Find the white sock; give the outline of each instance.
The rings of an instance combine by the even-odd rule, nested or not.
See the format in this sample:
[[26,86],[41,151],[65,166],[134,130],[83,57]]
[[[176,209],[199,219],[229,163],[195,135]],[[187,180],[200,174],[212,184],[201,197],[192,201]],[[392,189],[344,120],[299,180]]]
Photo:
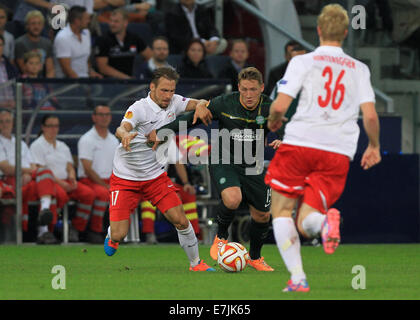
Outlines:
[[37,237],[39,237],[46,232],[48,232],[48,226],[46,225],[44,226],[38,226],[38,233]]
[[312,238],[317,236],[320,234],[322,226],[326,218],[326,215],[324,215],[318,212],[311,212],[302,222],[302,227],[306,234]]
[[51,200],[51,196],[49,195],[45,195],[47,196],[44,196],[40,198],[40,202],[41,210],[48,209],[50,208]]
[[283,217],[274,218],[272,222],[274,234],[277,246],[285,264],[288,270],[291,274],[291,279],[294,284],[297,284],[301,279],[307,279],[303,269],[300,251],[300,240],[294,222],[292,218]]
[[195,234],[194,230],[190,222],[189,221],[189,225],[186,229],[182,230],[177,230],[180,245],[184,250],[187,255],[188,258],[192,267],[196,266],[199,262],[199,258],[198,241]]

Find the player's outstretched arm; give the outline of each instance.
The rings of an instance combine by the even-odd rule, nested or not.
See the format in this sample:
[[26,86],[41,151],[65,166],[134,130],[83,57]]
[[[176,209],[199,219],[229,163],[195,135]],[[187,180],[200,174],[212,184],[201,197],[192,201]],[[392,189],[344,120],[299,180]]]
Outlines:
[[381,161],[380,149],[379,134],[380,130],[379,121],[377,113],[375,109],[375,104],[372,102],[362,103],[361,108],[363,116],[363,120],[364,128],[367,134],[369,141],[368,147],[366,149],[362,157],[361,166],[366,170],[377,164]]
[[130,133],[133,128],[131,124],[129,122],[125,122],[123,121],[116,131],[116,137],[121,141],[123,148],[127,151],[131,151],[130,144],[131,140],[137,135],[137,132]]
[[290,105],[294,98],[284,93],[279,93],[278,95],[271,105],[270,109],[270,113],[268,118],[268,122],[267,126],[270,131],[275,132],[279,130],[283,124],[284,120],[288,121],[284,117]]
[[209,103],[209,101],[203,99],[199,100],[194,99],[190,99],[185,110],[186,111],[195,111],[192,124],[196,124],[197,120],[200,119],[203,123],[206,126],[210,124],[213,117],[211,112],[207,107]]

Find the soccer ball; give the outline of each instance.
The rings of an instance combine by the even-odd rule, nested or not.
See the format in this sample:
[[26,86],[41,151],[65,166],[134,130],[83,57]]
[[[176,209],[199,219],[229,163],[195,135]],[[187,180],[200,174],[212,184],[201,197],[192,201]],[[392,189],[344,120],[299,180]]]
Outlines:
[[246,249],[242,244],[234,242],[230,242],[225,244],[219,249],[218,254],[218,264],[223,271],[230,272],[239,272],[245,269],[247,262],[249,258],[249,254]]

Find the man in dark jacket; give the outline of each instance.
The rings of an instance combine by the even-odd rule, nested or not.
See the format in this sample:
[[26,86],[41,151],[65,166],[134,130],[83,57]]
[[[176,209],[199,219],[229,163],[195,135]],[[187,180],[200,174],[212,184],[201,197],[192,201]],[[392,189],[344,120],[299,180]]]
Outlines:
[[191,39],[196,38],[200,38],[203,42],[206,48],[206,53],[209,55],[221,53],[224,51],[227,45],[227,41],[221,38],[218,31],[214,25],[214,20],[210,11],[202,6],[196,4],[194,0],[180,0],[178,4],[174,5],[173,9],[167,12],[165,16],[165,26],[170,45],[170,50],[171,54],[180,54],[187,46]]
[[[3,54],[3,50],[5,43],[4,37],[0,34],[0,84],[7,82],[12,79],[17,78],[18,74],[15,68]],[[15,108],[15,101],[13,87],[11,86],[8,86],[0,88],[0,108]]]
[[232,91],[238,91],[238,75],[240,71],[244,68],[253,66],[247,62],[249,55],[248,45],[246,41],[242,39],[237,39],[232,42],[230,53],[230,59],[222,69],[219,74],[217,78],[226,78],[231,80]]

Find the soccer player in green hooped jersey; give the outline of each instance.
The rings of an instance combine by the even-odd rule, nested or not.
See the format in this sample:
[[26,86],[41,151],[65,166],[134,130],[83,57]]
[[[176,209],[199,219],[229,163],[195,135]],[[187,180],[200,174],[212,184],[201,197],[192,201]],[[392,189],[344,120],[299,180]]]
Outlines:
[[[214,120],[219,120],[219,153],[212,152],[209,168],[212,179],[216,186],[222,200],[217,209],[217,215],[218,231],[210,250],[211,257],[216,261],[218,249],[227,241],[229,235],[228,229],[234,218],[235,212],[243,201],[248,204],[251,216],[250,233],[250,256],[249,265],[260,271],[273,271],[261,255],[261,250],[265,239],[268,234],[270,219],[271,190],[264,182],[265,171],[263,165],[263,154],[265,138],[268,132],[267,119],[272,100],[267,96],[262,94],[264,87],[262,75],[256,68],[250,67],[242,70],[238,76],[238,86],[239,92],[218,96],[208,102],[208,108],[211,112]],[[191,126],[196,122],[192,114],[187,114],[160,128],[158,132],[166,128],[175,131],[179,131],[179,122],[187,120],[187,127]],[[159,142],[156,137],[157,132],[150,132],[149,141],[155,143],[154,149]],[[276,149],[280,146],[282,140],[275,140],[269,145]],[[222,131],[228,131],[229,143],[228,149],[223,140],[227,136]],[[250,150],[255,155],[254,162],[249,161]],[[240,154],[234,145],[238,143],[242,145]],[[252,174],[248,174],[250,169],[256,169]]]

